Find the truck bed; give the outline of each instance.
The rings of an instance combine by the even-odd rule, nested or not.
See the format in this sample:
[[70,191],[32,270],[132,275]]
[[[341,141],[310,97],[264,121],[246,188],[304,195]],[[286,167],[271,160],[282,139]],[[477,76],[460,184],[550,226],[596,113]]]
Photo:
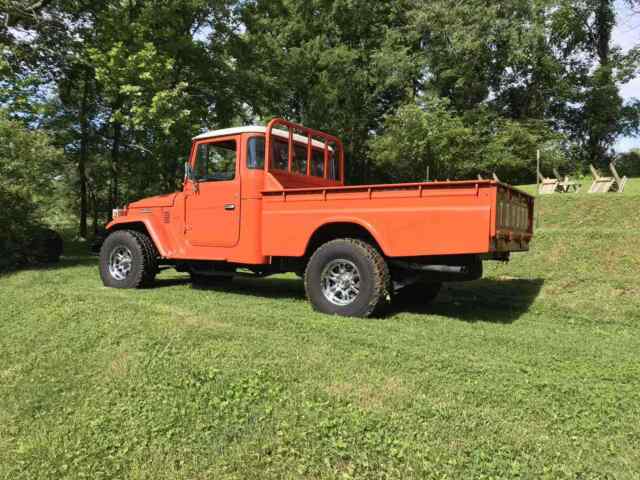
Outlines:
[[355,224],[367,230],[374,238],[388,257],[398,257],[467,254],[487,254],[528,250],[532,235],[533,197],[508,185],[490,180],[435,182],[375,185],[292,188],[262,192],[262,249],[265,255],[276,256],[304,255],[309,240],[321,227],[337,224]]

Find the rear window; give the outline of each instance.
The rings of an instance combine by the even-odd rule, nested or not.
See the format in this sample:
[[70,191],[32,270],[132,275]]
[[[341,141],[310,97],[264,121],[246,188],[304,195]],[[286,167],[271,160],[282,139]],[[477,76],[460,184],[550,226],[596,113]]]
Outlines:
[[272,168],[280,170],[288,171],[288,154],[289,150],[288,146],[288,142],[277,140],[273,141],[272,154]]
[[320,150],[314,148],[312,153],[311,168],[311,175],[319,177],[324,177],[324,151]]
[[[248,140],[247,168],[251,169],[264,169],[266,141],[264,137],[253,137]],[[272,161],[271,168],[288,172],[288,167],[289,145],[287,140],[281,139],[272,139]],[[292,164],[292,173],[307,175],[308,149],[306,144],[294,142]],[[309,169],[310,175],[324,179],[325,171],[325,152],[324,148],[313,146],[311,156],[311,164]],[[332,180],[338,180],[340,175],[339,168],[339,159],[334,148],[329,148],[328,153],[329,157],[328,162],[328,178]]]
[[292,170],[293,172],[305,175],[307,174],[307,146],[298,143],[294,143],[294,156]]
[[337,180],[339,177],[339,163],[336,154],[335,150],[331,151],[330,149],[329,154],[329,167],[328,178],[332,180]]

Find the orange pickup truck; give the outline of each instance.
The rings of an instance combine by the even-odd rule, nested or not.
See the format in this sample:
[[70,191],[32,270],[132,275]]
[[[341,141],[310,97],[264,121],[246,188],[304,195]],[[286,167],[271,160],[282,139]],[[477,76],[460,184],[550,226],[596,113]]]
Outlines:
[[158,272],[167,267],[190,273],[193,282],[212,283],[229,281],[237,274],[264,276],[292,271],[303,278],[308,298],[316,310],[331,314],[366,317],[380,311],[398,295],[416,295],[426,302],[435,298],[443,282],[476,280],[482,276],[482,260],[508,260],[510,252],[528,251],[532,234],[534,202],[532,196],[499,182],[484,180],[345,186],[344,151],[341,141],[333,136],[276,118],[265,127],[253,126],[213,131],[194,137],[182,191],[139,200],[113,212],[113,219],[107,227],[109,233],[100,250],[100,275],[106,287],[135,288],[150,286]]

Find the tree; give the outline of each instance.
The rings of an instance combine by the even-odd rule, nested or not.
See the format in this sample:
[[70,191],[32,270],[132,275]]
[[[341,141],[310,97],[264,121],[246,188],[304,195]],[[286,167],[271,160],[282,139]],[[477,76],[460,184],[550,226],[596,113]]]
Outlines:
[[[90,206],[96,216],[98,204],[108,213],[123,200],[154,192],[176,189],[179,169],[188,152],[190,138],[204,127],[230,123],[240,109],[233,87],[236,83],[227,45],[235,27],[235,18],[229,1],[184,0],[162,4],[154,4],[134,0],[105,2],[56,0],[22,8],[15,2],[11,2],[10,23],[23,29],[21,34],[13,27],[2,31],[10,39],[9,60],[1,66],[14,66],[16,73],[10,81],[0,83],[0,87],[9,86],[0,99],[28,124],[36,123],[53,131],[75,167],[76,173],[68,176],[68,183],[77,185],[79,234],[86,237],[88,211]],[[40,108],[27,117],[25,113],[33,104]],[[42,90],[45,98],[36,102],[36,95]],[[104,189],[104,178],[109,180],[108,188]]]
[[0,203],[5,206],[0,212],[0,270],[4,270],[29,260],[32,256],[30,249],[33,238],[42,228],[42,221],[49,212],[50,197],[55,195],[60,174],[64,167],[62,161],[62,152],[53,145],[49,136],[44,132],[27,129],[21,122],[10,119],[5,110],[0,110]]
[[381,127],[384,115],[394,110],[405,100],[415,95],[416,81],[420,74],[420,61],[414,54],[418,39],[407,26],[408,1],[372,2],[361,0],[343,0],[332,2],[320,0],[257,0],[243,3],[241,14],[246,30],[237,43],[239,73],[246,87],[241,93],[249,105],[252,114],[258,117],[282,116],[340,135],[345,142],[349,167],[349,176],[352,181],[366,180],[369,175],[367,156],[367,140],[371,132]]
[[503,179],[516,183],[529,183],[535,181],[536,169],[536,150],[541,149],[544,155],[544,164],[548,169],[567,165],[562,136],[555,134],[543,123],[534,121],[524,122],[501,118],[486,108],[473,111],[464,116],[457,115],[449,100],[431,96],[419,105],[411,104],[402,106],[397,113],[386,118],[384,132],[371,140],[372,159],[381,177],[387,181],[413,181],[426,178],[428,170],[430,179],[474,178],[477,174],[488,175],[495,172]]
[[420,106],[412,104],[403,105],[396,113],[386,118],[384,134],[373,138],[371,142],[371,153],[379,175],[387,181],[413,181],[423,179],[445,179],[456,175],[461,166],[461,160],[475,157],[478,141],[471,129],[464,126],[462,119],[454,114],[449,108],[449,100],[433,97]]
[[577,153],[585,167],[589,164],[604,166],[612,159],[612,146],[621,135],[635,132],[639,126],[640,106],[637,101],[624,103],[620,95],[619,86],[629,81],[636,75],[639,55],[637,48],[624,55],[619,48],[612,46],[612,34],[616,20],[614,0],[583,0],[579,2],[559,1],[558,17],[563,19],[559,26],[572,46],[572,54],[567,60],[580,66],[575,69],[575,82],[577,86],[572,95],[567,95],[564,102],[564,111],[561,115],[562,125],[575,145]]
[[[163,5],[158,5],[141,2],[130,2],[124,12],[115,5],[103,10],[96,22],[96,43],[89,51],[89,57],[96,70],[96,76],[105,102],[107,122],[102,130],[111,142],[111,206],[115,207],[121,199],[118,170],[125,167],[129,173],[138,174],[132,183],[142,180],[135,189],[170,191],[176,188],[177,172],[188,150],[190,138],[206,125],[230,122],[240,108],[230,87],[234,84],[225,45],[234,22],[227,1],[213,3],[199,0],[184,0]],[[194,38],[195,34],[207,24],[211,30],[206,42]],[[124,196],[128,196],[125,186]]]

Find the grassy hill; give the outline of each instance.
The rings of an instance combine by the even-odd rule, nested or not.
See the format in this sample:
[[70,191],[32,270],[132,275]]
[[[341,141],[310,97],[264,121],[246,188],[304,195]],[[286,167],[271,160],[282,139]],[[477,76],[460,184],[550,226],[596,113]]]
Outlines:
[[240,279],[224,290],[194,290],[181,274],[162,274],[155,290],[123,291],[102,288],[94,259],[72,251],[58,268],[24,271],[0,278],[0,478],[353,478],[518,478],[632,478],[638,475],[640,453],[640,180],[632,180],[627,194],[553,196],[539,199],[538,228],[532,252],[515,256],[510,264],[488,264],[484,280],[448,287],[431,308],[404,306],[384,319],[359,320],[328,317],[311,312],[300,281],[290,276],[261,280]]

